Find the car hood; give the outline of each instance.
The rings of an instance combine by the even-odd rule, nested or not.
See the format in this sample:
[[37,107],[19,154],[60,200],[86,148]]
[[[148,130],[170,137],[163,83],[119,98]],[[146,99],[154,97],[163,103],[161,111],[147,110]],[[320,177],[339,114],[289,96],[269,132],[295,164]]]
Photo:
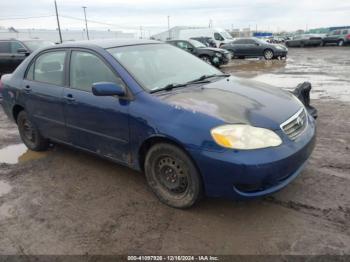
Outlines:
[[231,77],[200,86],[193,86],[174,90],[158,94],[159,98],[170,104],[184,109],[194,113],[199,112],[221,120],[226,123],[240,123],[277,130],[281,124],[297,112],[302,106],[301,102],[289,92],[283,90],[279,88],[270,86],[262,83],[234,77]]
[[217,52],[224,53],[228,53],[228,51],[220,48],[208,47],[204,47],[199,49],[203,49]]

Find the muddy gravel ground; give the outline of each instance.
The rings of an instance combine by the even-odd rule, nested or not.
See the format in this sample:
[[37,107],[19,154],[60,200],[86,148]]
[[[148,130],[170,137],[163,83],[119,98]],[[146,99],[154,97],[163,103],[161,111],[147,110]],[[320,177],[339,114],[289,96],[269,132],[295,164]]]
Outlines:
[[59,145],[54,146],[48,152],[38,153],[27,151],[20,141],[16,126],[10,122],[0,109],[0,190],[0,254],[216,254],[350,254],[350,79],[350,48],[325,48],[290,49],[288,61],[235,60],[222,70],[239,76],[258,80],[288,88],[292,88],[300,82],[307,80],[314,84],[313,103],[319,110],[317,145],[308,165],[301,175],[286,188],[273,196],[248,202],[241,202],[218,199],[205,199],[193,208],[186,210],[176,210],[161,204],[149,190],[142,174],[91,155]]

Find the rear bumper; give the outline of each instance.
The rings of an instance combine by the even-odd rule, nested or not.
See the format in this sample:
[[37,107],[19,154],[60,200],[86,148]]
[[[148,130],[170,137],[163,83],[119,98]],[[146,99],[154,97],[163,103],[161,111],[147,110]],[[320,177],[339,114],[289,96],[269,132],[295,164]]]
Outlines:
[[305,131],[294,141],[289,140],[282,132],[276,131],[284,141],[280,147],[255,150],[224,150],[221,152],[206,151],[196,152],[192,151],[191,154],[200,170],[204,183],[206,195],[212,197],[224,197],[234,199],[247,199],[259,197],[274,193],[280,190],[286,186],[301,173],[305,165],[315,146],[316,136],[315,123],[311,116],[308,116],[309,125]]

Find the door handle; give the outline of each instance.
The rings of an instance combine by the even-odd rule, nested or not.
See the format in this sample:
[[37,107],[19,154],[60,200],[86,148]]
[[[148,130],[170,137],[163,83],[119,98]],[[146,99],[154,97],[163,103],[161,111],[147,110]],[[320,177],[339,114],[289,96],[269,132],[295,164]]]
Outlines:
[[75,99],[72,94],[67,94],[65,97],[66,100],[69,101],[75,101]]

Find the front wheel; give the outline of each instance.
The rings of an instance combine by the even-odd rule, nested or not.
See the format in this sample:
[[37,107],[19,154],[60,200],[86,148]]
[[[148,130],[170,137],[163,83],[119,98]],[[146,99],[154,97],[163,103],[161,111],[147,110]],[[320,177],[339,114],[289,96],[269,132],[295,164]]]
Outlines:
[[343,46],[344,44],[344,40],[340,40],[338,43],[338,46]]
[[153,146],[147,154],[145,162],[145,173],[148,184],[160,201],[172,207],[179,208],[188,208],[195,204],[202,197],[202,183],[199,172],[197,170],[192,161],[183,150],[173,145],[164,143],[160,143]]
[[274,55],[273,51],[269,49],[268,49],[264,51],[264,57],[266,60],[270,60],[273,59]]
[[17,119],[17,123],[20,135],[23,142],[30,150],[37,151],[42,151],[47,149],[49,145],[49,144],[48,140],[43,137],[42,136],[37,128],[34,124],[30,119],[28,115],[25,111],[21,111],[18,115]]

